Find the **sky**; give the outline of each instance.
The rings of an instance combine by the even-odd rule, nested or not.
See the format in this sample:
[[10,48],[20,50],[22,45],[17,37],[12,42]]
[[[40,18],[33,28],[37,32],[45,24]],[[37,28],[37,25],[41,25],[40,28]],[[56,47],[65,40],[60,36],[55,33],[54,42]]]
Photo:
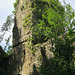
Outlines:
[[[75,0],[65,0],[66,3],[71,5],[74,10],[75,8]],[[62,2],[64,1],[62,0],[58,0]]]
[[5,21],[8,15],[10,15],[14,9],[13,4],[15,1],[16,0],[0,0],[0,24],[3,24]]
[[[11,12],[14,10],[13,3],[16,1],[14,0],[0,0],[0,28],[3,24],[4,23],[5,23],[7,16],[8,16],[13,13]],[[65,3],[70,3],[70,4],[73,8],[74,10],[75,8],[75,0],[64,0],[67,2]],[[12,33],[12,29],[11,32],[7,33],[6,34],[4,38],[6,38]],[[1,44],[0,42],[0,44],[3,48],[5,45],[5,41],[3,40]],[[12,40],[11,38],[10,44],[12,44]],[[62,4],[63,0],[62,0],[58,0],[61,1]]]
[[[16,1],[14,0],[0,0],[0,29],[3,24],[3,22],[4,24],[7,18],[7,16],[8,16],[13,13],[11,12],[14,10],[13,3]],[[10,32],[6,33],[7,34],[3,37],[5,38],[0,44],[3,48],[4,48],[4,47],[6,43],[4,40],[9,37],[10,34],[12,34],[12,29]],[[12,43],[12,39],[11,37],[10,46]],[[0,32],[0,34],[1,34],[1,33]]]

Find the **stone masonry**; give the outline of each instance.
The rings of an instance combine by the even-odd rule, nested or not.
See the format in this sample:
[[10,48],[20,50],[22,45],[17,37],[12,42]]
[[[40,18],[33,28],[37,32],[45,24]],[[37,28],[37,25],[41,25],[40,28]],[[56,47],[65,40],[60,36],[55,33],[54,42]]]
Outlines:
[[[34,64],[37,68],[38,67],[42,64],[42,61],[44,57],[45,54],[49,60],[51,58],[53,57],[53,53],[49,51],[50,49],[51,40],[48,40],[47,42],[37,45],[35,45],[31,47],[28,46],[32,43],[31,42],[30,40],[28,44],[28,37],[29,39],[32,35],[32,31],[30,27],[31,26],[35,24],[33,23],[32,19],[36,20],[35,19],[35,13],[34,15],[33,12],[32,13],[31,8],[30,6],[33,1],[34,0],[19,0],[19,2],[17,6],[16,7],[15,20],[15,24],[13,30],[13,48],[12,55],[13,55],[12,57],[13,61],[12,59],[13,63],[11,64],[13,64],[12,68],[12,72],[9,72],[13,75],[32,75],[33,69]],[[31,16],[29,19],[29,23],[31,23],[25,27],[22,25],[24,22],[22,19],[23,19],[28,15],[30,14]],[[42,51],[44,50],[44,48],[46,52],[44,55]],[[35,71],[35,75],[37,75],[36,73]],[[33,18],[33,14],[34,16]]]

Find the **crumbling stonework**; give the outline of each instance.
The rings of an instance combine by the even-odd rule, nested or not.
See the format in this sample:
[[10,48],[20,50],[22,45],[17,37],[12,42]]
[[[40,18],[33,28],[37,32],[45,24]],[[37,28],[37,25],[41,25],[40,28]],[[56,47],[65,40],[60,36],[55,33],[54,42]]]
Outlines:
[[[0,75],[4,74],[5,72],[5,75],[49,75],[48,71],[49,73],[50,71],[50,75],[55,75],[54,70],[58,72],[58,70],[59,69],[60,71],[64,71],[63,70],[63,68],[60,64],[64,65],[62,64],[65,62],[61,63],[62,59],[55,59],[57,57],[54,57],[54,53],[50,50],[54,47],[55,49],[55,45],[50,42],[55,39],[51,38],[53,39],[48,39],[48,40],[42,43],[37,44],[36,42],[35,46],[32,42],[32,38],[33,34],[32,32],[34,32],[31,27],[35,26],[35,21],[38,22],[38,19],[35,13],[33,13],[31,5],[34,3],[34,0],[19,0],[19,2],[15,9],[16,9],[15,14],[15,24],[13,30],[13,46],[12,55],[8,57],[5,57],[3,56],[6,56],[5,55],[4,51],[0,49],[1,54],[0,55],[0,56],[5,58],[0,59],[1,62],[0,67],[3,67],[2,69],[3,71],[4,69],[4,73],[2,70],[2,73],[0,73]],[[45,7],[40,7],[42,11]],[[59,38],[63,38],[61,37],[63,36],[59,37]],[[57,66],[59,68],[57,70]],[[61,68],[61,70],[60,70],[60,66]],[[42,0],[44,1],[46,0]],[[53,57],[54,59],[52,59]],[[61,72],[59,74],[60,75]],[[58,75],[57,73],[56,75]],[[6,63],[3,63],[4,62]],[[1,71],[1,68],[0,69]]]
[[[14,75],[32,75],[33,69],[34,64],[37,68],[37,71],[39,67],[43,62],[44,58],[51,59],[53,57],[53,53],[51,51],[50,53],[51,42],[50,40],[44,43],[36,45],[34,45],[30,47],[29,46],[31,43],[31,39],[29,42],[28,37],[29,39],[32,35],[32,31],[31,26],[34,25],[34,21],[33,23],[32,19],[35,20],[35,14],[31,11],[31,7],[30,6],[33,1],[31,0],[19,0],[19,2],[17,6],[16,7],[15,19],[15,23],[13,31],[13,49],[12,53],[13,57],[13,66],[11,74]],[[25,28],[22,24],[25,22],[21,19],[24,19],[26,16],[28,20],[27,14],[28,16],[30,13],[31,17],[29,19],[29,26],[28,24]],[[35,75],[37,75],[36,73],[38,72],[35,72]],[[27,5],[24,4],[27,2]],[[34,18],[33,16],[34,14]]]

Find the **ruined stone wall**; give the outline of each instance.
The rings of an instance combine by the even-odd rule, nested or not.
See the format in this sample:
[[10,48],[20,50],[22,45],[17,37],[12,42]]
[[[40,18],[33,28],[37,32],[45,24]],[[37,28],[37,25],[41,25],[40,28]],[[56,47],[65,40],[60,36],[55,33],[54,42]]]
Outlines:
[[[31,39],[33,35],[32,32],[34,32],[31,27],[35,25],[34,21],[38,22],[38,19],[36,15],[37,13],[36,14],[32,12],[32,8],[31,5],[33,2],[33,0],[19,0],[19,2],[17,6],[16,5],[15,18],[15,24],[13,30],[13,46],[12,55],[8,57],[1,60],[0,58],[0,61],[4,62],[6,62],[2,64],[2,66],[4,65],[3,69],[7,72],[6,73],[5,75],[49,75],[48,71],[49,73],[50,71],[50,75],[55,75],[55,73],[53,73],[57,71],[57,74],[56,75],[58,75],[58,73],[57,69],[58,70],[65,72],[66,71],[63,71],[63,67],[59,64],[63,64],[61,63],[62,59],[58,59],[58,61],[55,56],[54,58],[54,54],[55,53],[51,52],[51,48],[55,47],[55,45],[51,43],[51,41],[52,39],[47,40],[46,42],[33,45],[31,42],[33,41]],[[42,11],[45,7],[40,7]],[[6,65],[6,69],[5,67]],[[61,70],[60,69],[61,66]],[[60,75],[61,72],[59,74]],[[53,58],[55,59],[52,59]],[[58,66],[58,69],[57,68]]]
[[[50,40],[48,42],[41,44],[35,46],[35,45],[30,47],[31,43],[31,39],[30,41],[28,40],[32,35],[32,33],[31,26],[35,24],[33,23],[32,19],[36,20],[35,19],[35,15],[31,10],[31,2],[32,4],[33,0],[19,0],[19,2],[17,6],[16,7],[15,19],[15,23],[13,31],[13,49],[12,53],[13,57],[12,56],[13,60],[12,59],[13,63],[11,64],[13,64],[12,68],[10,67],[12,70],[11,74],[14,75],[20,75],[18,74],[23,75],[32,75],[34,64],[37,68],[38,67],[42,64],[44,57],[46,57],[47,55],[48,59],[49,59],[53,57],[53,53],[49,51],[50,49],[50,45],[47,45],[51,43]],[[29,22],[25,22],[26,18],[28,21]],[[45,48],[45,53],[43,54],[44,51],[43,51]],[[35,72],[35,75],[36,75],[37,72]],[[27,26],[24,26],[25,25]]]
[[[33,75],[32,72],[33,74],[34,66],[36,67],[38,72],[39,72],[38,69],[43,62],[45,62],[45,58],[46,59],[50,60],[53,56],[54,57],[53,53],[51,52],[50,51],[51,46],[52,47],[50,43],[52,42],[50,40],[46,42],[45,43],[33,46],[33,50],[30,49],[28,44],[24,44],[28,47],[23,46],[23,44],[18,45],[15,49],[14,47],[14,52],[13,57],[14,57],[12,62],[9,64],[11,65],[10,69],[12,69],[12,73],[11,71],[12,75],[19,75],[17,74],[24,75]],[[37,72],[35,72],[35,75],[37,75]],[[26,43],[25,41],[24,43]]]
[[[23,24],[24,21],[21,19],[25,19],[23,18],[27,17],[28,14],[31,13],[30,7],[28,5],[32,4],[31,3],[31,1],[29,0],[19,0],[19,3],[16,8],[15,19],[15,23],[13,31],[13,51],[12,55],[13,53],[14,63],[15,65],[14,66],[13,73],[12,71],[13,75],[17,75],[17,74],[21,73],[24,62],[25,64],[25,59],[26,53],[25,49],[27,49],[27,39],[30,37],[31,33],[29,30],[30,30],[29,25],[25,28],[24,28],[22,24]],[[25,7],[26,8],[22,10],[23,5]],[[26,3],[28,4],[25,4]]]

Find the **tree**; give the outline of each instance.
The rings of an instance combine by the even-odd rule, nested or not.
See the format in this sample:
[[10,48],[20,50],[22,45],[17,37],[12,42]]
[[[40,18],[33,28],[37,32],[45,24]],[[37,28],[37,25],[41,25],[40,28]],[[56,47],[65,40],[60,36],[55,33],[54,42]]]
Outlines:
[[[36,68],[36,65],[34,69],[34,66],[33,67],[34,70],[33,71],[32,75],[35,75],[36,74],[35,71],[36,70],[37,74],[41,75],[75,75],[75,67],[74,62],[75,64],[75,58],[74,60],[75,52],[74,54],[75,50],[75,13],[73,9],[70,5],[71,4],[66,4],[64,1],[65,5],[63,6],[64,12],[60,11],[58,11],[65,14],[62,14],[63,18],[61,19],[59,15],[58,15],[59,14],[55,12],[55,13],[53,13],[54,11],[52,8],[52,11],[50,7],[49,9],[50,9],[49,11],[51,10],[50,14],[49,12],[48,15],[45,17],[44,15],[44,19],[45,18],[47,18],[51,24],[52,27],[50,27],[50,32],[48,33],[51,33],[47,35],[52,38],[53,38],[51,41],[53,47],[49,50],[52,51],[54,53],[54,57],[52,59],[51,57],[49,61],[46,56],[45,58],[44,56],[45,62],[43,60],[42,66],[41,64],[38,71]],[[35,34],[39,36],[41,34],[36,34],[38,33],[37,29],[35,33],[34,31],[34,36]],[[46,25],[43,23],[43,22],[39,25]],[[51,0],[54,2],[55,4],[55,0]],[[38,24],[35,25],[38,27]],[[57,8],[58,7],[54,8],[57,9]],[[46,23],[47,25],[49,24],[47,23]],[[44,32],[42,31],[41,31],[42,33]],[[57,14],[55,15],[53,14]],[[57,17],[57,21],[56,19]],[[42,26],[41,27],[42,30]],[[37,38],[39,38],[38,36]],[[51,14],[52,13],[52,16]]]
[[[6,40],[4,37],[4,35],[5,35],[7,31],[8,33],[11,29],[14,22],[13,18],[13,14],[12,14],[8,16],[6,22],[2,25],[0,33],[1,31],[2,35],[0,35],[0,44],[3,40],[4,38],[6,42],[6,46],[4,48],[5,51],[8,50],[7,53],[9,56],[11,53],[12,45],[11,47],[9,43],[11,36],[10,34],[9,36]],[[7,48],[8,48],[8,49],[7,50]]]
[[1,28],[1,29],[0,33],[1,32],[4,34],[0,35],[0,43],[3,39],[3,37],[7,31],[8,33],[10,29],[11,31],[11,29],[13,22],[14,22],[12,16],[13,18],[13,15],[9,15],[7,18],[6,23],[3,24]]

